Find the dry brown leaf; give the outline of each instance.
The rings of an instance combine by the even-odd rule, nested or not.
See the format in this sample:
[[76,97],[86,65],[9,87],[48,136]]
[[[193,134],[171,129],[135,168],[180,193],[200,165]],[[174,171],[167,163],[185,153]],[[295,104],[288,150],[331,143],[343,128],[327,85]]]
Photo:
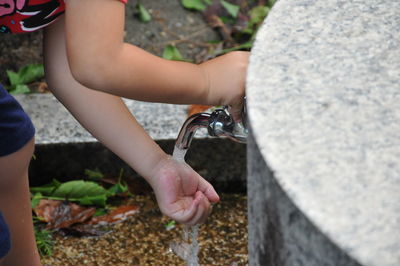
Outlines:
[[41,82],[38,84],[37,91],[40,93],[44,93],[49,92],[48,86],[46,82]]
[[57,229],[70,227],[72,225],[78,223],[82,223],[88,220],[93,216],[96,211],[96,209],[92,207],[89,208],[83,207],[74,203],[66,202],[55,200],[41,199],[38,205],[34,209],[34,211],[39,218],[43,221],[47,222],[47,229]]
[[129,217],[139,212],[139,207],[134,205],[122,205],[124,206],[120,206],[113,210],[109,213],[101,216],[93,217],[88,223],[88,224],[95,225],[102,225],[100,226],[115,224],[123,221]]
[[188,109],[188,116],[191,116],[195,114],[203,112],[212,107],[213,106],[203,105],[190,105]]

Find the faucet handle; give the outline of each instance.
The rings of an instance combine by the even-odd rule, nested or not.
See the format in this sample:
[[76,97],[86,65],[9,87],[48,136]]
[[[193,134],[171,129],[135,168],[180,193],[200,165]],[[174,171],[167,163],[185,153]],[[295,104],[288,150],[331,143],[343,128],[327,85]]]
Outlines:
[[223,109],[218,109],[211,113],[210,118],[209,116],[208,131],[209,135],[218,137],[223,136],[227,137],[232,140],[242,143],[246,143],[247,137],[247,130],[244,123],[245,117],[242,118],[242,121],[238,122],[235,122],[232,116],[228,111],[228,107],[224,107]]

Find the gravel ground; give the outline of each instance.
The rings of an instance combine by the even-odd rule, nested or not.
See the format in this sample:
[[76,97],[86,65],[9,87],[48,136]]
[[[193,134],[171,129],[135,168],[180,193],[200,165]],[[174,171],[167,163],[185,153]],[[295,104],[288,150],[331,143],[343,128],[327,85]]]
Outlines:
[[[177,225],[169,231],[164,227],[170,220],[159,212],[153,195],[144,195],[131,198],[128,203],[140,205],[140,212],[122,223],[113,226],[112,232],[100,237],[91,238],[64,237],[59,235],[55,235],[55,245],[52,256],[43,257],[41,262],[45,265],[59,266],[78,265],[185,265],[185,261],[180,258],[170,250],[170,244],[174,242],[182,242],[183,226]],[[247,265],[247,197],[242,194],[221,194],[221,202],[215,205],[213,211],[206,224],[200,226],[199,236],[198,240],[200,245],[199,258],[200,265]]]

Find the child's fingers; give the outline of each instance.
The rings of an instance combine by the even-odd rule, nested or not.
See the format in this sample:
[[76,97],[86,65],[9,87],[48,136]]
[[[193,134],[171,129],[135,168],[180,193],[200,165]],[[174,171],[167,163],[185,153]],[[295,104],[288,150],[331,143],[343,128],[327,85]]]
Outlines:
[[210,204],[206,197],[202,194],[201,195],[199,199],[200,200],[199,204],[197,208],[196,214],[193,216],[191,220],[186,223],[189,225],[194,225],[204,223],[208,216],[208,210],[210,206]]
[[200,176],[198,189],[204,193],[204,194],[210,202],[215,203],[219,201],[220,199],[217,193],[211,184],[204,179],[204,178],[201,177]]
[[[190,221],[194,219],[192,218],[196,215],[198,207],[200,203],[201,195],[202,193],[198,191],[195,195],[191,203],[188,208],[184,209],[186,208],[183,205],[175,212],[169,215],[168,216],[181,223],[187,224],[189,220]],[[179,202],[175,204],[181,204]]]
[[190,220],[187,220],[186,224],[190,225],[194,225],[197,224],[202,215],[203,209],[203,201],[205,198],[204,194],[199,191],[197,192],[196,193],[195,200],[193,200],[198,202],[195,214],[194,214]]
[[202,212],[202,216],[200,220],[199,218],[199,223],[201,224],[206,222],[204,221],[206,221],[208,217],[211,212],[210,209],[211,211],[211,204],[206,197],[204,200],[204,211]]

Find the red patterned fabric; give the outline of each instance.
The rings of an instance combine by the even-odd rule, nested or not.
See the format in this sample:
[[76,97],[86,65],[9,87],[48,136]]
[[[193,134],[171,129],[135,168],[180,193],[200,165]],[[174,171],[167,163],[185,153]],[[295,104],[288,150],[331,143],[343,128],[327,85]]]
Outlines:
[[[55,21],[65,10],[65,5],[64,0],[0,0],[0,33],[22,33],[35,31],[48,25]],[[119,0],[124,3],[127,3],[127,0]]]

